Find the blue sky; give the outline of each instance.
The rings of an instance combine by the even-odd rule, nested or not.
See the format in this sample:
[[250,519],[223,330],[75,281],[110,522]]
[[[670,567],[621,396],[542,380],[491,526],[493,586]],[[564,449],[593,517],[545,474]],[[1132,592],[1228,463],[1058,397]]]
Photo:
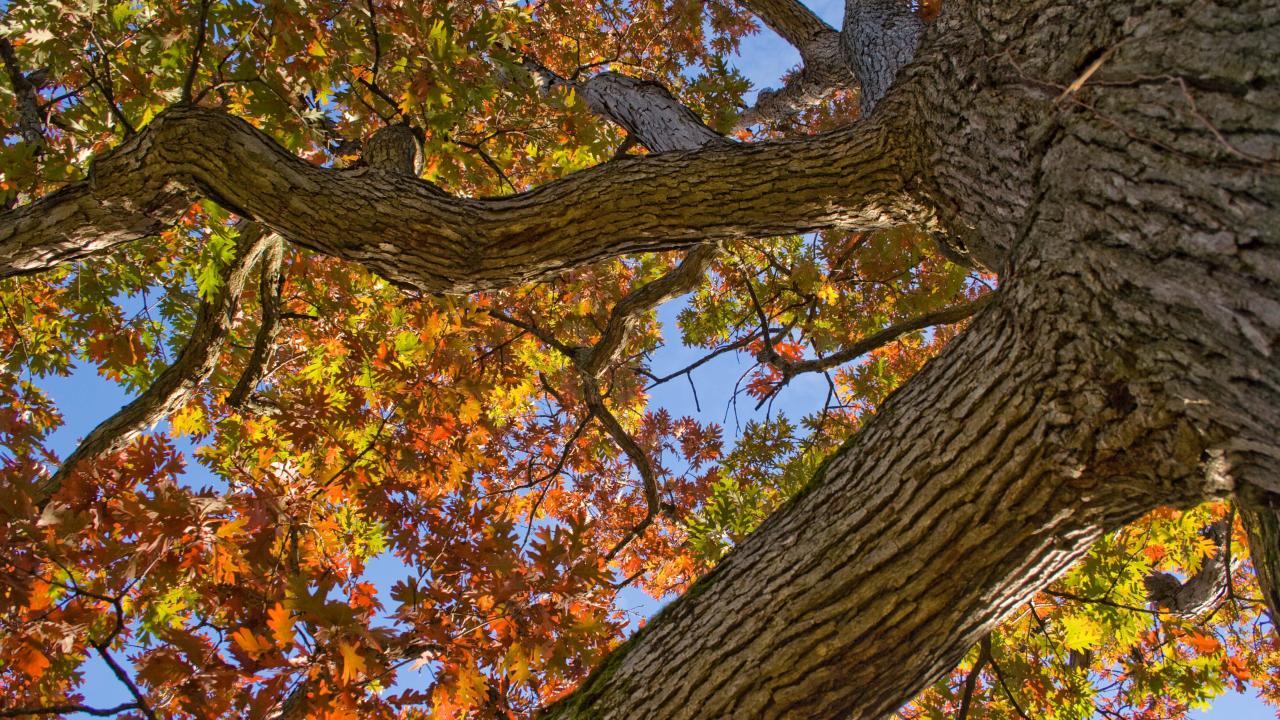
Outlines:
[[[688,383],[671,382],[654,389],[652,396],[653,405],[667,408],[676,416],[688,415],[704,422],[722,423],[727,441],[736,436],[742,423],[761,414],[752,410],[754,403],[738,403],[736,418],[731,402],[734,381],[747,369],[746,361],[727,354],[693,372],[701,410],[695,407]],[[70,377],[46,379],[40,383],[58,403],[67,423],[52,436],[51,446],[64,457],[81,437],[130,399],[118,387],[99,378],[91,369],[80,369]],[[779,85],[780,76],[799,62],[798,52],[771,32],[764,29],[760,34],[746,39],[735,64],[759,88]],[[653,359],[653,369],[659,374],[684,366],[701,356],[702,352],[681,347],[675,318],[684,303],[678,299],[659,309],[668,343]],[[818,377],[801,376],[790,383],[773,404],[773,409],[797,417],[820,406],[826,396],[826,384]],[[1210,710],[1190,714],[1196,720],[1264,720],[1276,714],[1253,697],[1229,693],[1217,699]],[[131,699],[102,663],[91,661],[86,667],[86,681],[82,691],[89,704],[105,708]],[[635,613],[636,618],[651,616],[662,604],[638,591],[629,588],[620,594],[619,605]],[[389,556],[369,564],[376,583],[387,586],[402,576],[400,563]],[[807,4],[835,27],[840,27],[843,2],[822,0]],[[217,484],[216,480],[197,463],[189,462],[187,481],[196,484]],[[402,675],[401,685],[423,684],[425,679]]]

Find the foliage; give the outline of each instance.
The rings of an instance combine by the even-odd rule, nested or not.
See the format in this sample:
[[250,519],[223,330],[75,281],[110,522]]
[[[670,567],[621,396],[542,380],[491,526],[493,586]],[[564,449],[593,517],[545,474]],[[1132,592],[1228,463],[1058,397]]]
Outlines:
[[[41,383],[86,367],[137,395],[179,356],[202,302],[221,288],[238,233],[228,210],[203,202],[163,236],[52,273],[0,281],[0,440],[0,566],[0,688],[6,709],[95,702],[83,680],[89,659],[118,664],[142,712],[162,717],[266,716],[288,699],[316,717],[481,717],[521,715],[569,691],[633,625],[618,592],[629,584],[659,599],[681,591],[819,472],[822,460],[958,330],[954,325],[913,332],[826,372],[827,402],[796,418],[771,408],[791,380],[787,363],[825,357],[893,323],[976,298],[993,282],[945,262],[918,232],[826,233],[742,244],[718,255],[680,313],[682,341],[707,353],[734,352],[749,366],[733,396],[757,407],[739,434],[650,405],[654,386],[696,376],[659,367],[666,329],[650,310],[633,319],[624,346],[600,378],[607,407],[657,470],[664,510],[638,537],[612,552],[647,513],[636,465],[592,411],[572,362],[543,336],[572,348],[597,342],[618,302],[680,261],[668,255],[637,257],[570,272],[555,283],[463,297],[420,297],[335,260],[291,250],[284,264],[283,322],[252,403],[232,407],[227,397],[247,366],[266,297],[251,283],[217,372],[166,423],[70,474],[54,501],[39,508],[28,488],[60,465],[49,439],[62,417]],[[8,3],[2,26],[22,67],[36,75],[45,128],[40,144],[19,139],[19,98],[4,84],[0,201],[12,207],[88,174],[93,159],[182,97],[193,56],[192,100],[243,116],[312,163],[338,167],[357,163],[359,142],[387,123],[407,121],[424,131],[427,179],[461,195],[507,194],[606,161],[624,146],[624,135],[569,91],[544,96],[519,63],[522,52],[569,78],[609,68],[660,82],[718,130],[731,128],[748,85],[725,58],[756,24],[741,8],[720,0],[608,0],[592,3],[211,1],[207,4],[64,0]],[[1204,618],[1179,619],[1148,605],[1141,580],[1152,569],[1192,574],[1216,548],[1199,534],[1214,519],[1235,514],[1219,504],[1183,513],[1163,510],[1099,544],[1082,565],[1020,610],[967,662],[902,711],[905,718],[953,717],[976,665],[971,717],[1174,717],[1225,689],[1251,686],[1280,703],[1280,647],[1254,601],[1247,561],[1234,571],[1234,595]],[[778,126],[743,131],[741,141],[819,131],[853,120],[856,103],[843,94]],[[1230,553],[1245,559],[1238,523]]]

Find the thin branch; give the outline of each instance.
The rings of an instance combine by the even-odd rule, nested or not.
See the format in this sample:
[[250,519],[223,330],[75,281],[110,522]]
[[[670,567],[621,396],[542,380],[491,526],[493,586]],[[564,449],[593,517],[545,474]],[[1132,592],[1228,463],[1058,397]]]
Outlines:
[[282,315],[280,310],[284,280],[282,271],[284,242],[279,236],[273,234],[264,252],[259,287],[259,298],[262,310],[261,322],[254,343],[249,360],[236,385],[227,397],[226,404],[233,408],[240,407],[262,380],[266,366],[269,361],[275,339],[279,332]]
[[615,442],[621,447],[636,468],[641,477],[644,487],[646,504],[646,514],[605,556],[606,563],[612,561],[634,539],[642,534],[654,521],[662,509],[657,475],[648,456],[605,405],[596,380],[584,372],[581,376],[581,382],[585,403],[593,415],[597,417]]
[[35,708],[19,708],[0,710],[0,717],[21,717],[78,713],[101,717],[109,717],[126,711],[143,709],[137,702],[125,703],[111,708],[95,708],[87,705],[73,704],[58,705]]
[[193,88],[201,59],[201,55],[206,41],[208,15],[210,0],[201,0],[196,37],[190,60],[183,83],[180,102],[184,104],[191,104],[193,95]]
[[659,278],[631,291],[614,306],[601,337],[593,347],[584,368],[596,376],[614,360],[624,344],[637,316],[665,302],[695,289],[704,279],[706,271],[719,252],[719,248],[714,242],[696,247],[690,251],[678,265]]
[[656,376],[651,373],[645,373],[650,379],[650,385],[645,389],[651,389],[682,375],[690,375],[692,371],[721,355],[745,348],[762,335],[758,332],[753,332],[733,342],[715,349],[706,355],[682,368],[662,376]]
[[191,335],[176,361],[165,369],[147,390],[92,430],[55,473],[37,481],[32,489],[32,499],[39,508],[46,505],[70,474],[86,462],[122,448],[145,428],[158,422],[186,403],[213,371],[235,315],[235,310],[252,268],[270,238],[258,227],[246,224],[238,242],[236,256],[226,274],[222,287],[213,298],[201,302]]
[[1017,714],[1024,720],[1031,720],[1018,702],[1008,686],[1001,670],[990,649],[990,638],[989,636],[982,641],[985,645],[990,664],[996,676],[998,681],[1012,706]]
[[968,303],[925,314],[896,323],[825,357],[793,362],[774,363],[786,375],[793,376],[801,373],[819,371],[837,367],[897,340],[908,333],[939,325],[953,324],[967,319],[992,302],[995,293],[988,293]]
[[136,684],[108,651],[104,645],[93,645],[95,650],[121,683],[125,685],[136,700],[135,706],[150,720],[156,720],[156,715],[147,702],[145,697]]
[[980,651],[965,681],[960,707],[954,720],[966,720],[969,712],[973,694],[976,688],[977,682],[982,671],[991,658],[990,636],[986,636],[980,644]]

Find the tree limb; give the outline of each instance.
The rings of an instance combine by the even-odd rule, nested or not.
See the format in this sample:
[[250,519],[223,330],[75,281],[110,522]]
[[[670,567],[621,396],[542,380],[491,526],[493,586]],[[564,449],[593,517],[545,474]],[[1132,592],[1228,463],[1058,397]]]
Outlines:
[[37,88],[23,71],[18,61],[11,42],[7,37],[0,37],[0,55],[16,99],[19,113],[18,130],[24,141],[41,147],[45,140],[45,126]]
[[275,339],[280,329],[282,292],[284,284],[283,268],[284,240],[273,234],[267,241],[263,253],[259,286],[259,300],[261,307],[261,319],[249,359],[236,384],[226,399],[226,404],[233,409],[242,406],[261,381],[270,358]]
[[804,55],[805,51],[817,37],[837,31],[806,6],[797,0],[740,0],[740,4],[755,15],[766,25]]
[[131,710],[140,710],[141,706],[134,702],[120,704],[110,708],[99,708],[78,704],[68,704],[40,707],[22,707],[10,709],[0,709],[0,717],[20,717],[50,715],[61,715],[73,713],[79,713],[101,717],[108,717]]
[[101,455],[119,450],[147,427],[158,422],[186,403],[213,371],[234,318],[237,305],[254,264],[270,240],[270,235],[252,224],[245,224],[237,244],[236,256],[226,274],[223,285],[212,299],[201,302],[191,335],[176,361],[162,372],[147,390],[92,430],[54,473],[36,481],[32,490],[32,501],[39,507],[46,505],[72,472]]
[[255,219],[300,246],[362,264],[394,283],[431,292],[464,292],[549,278],[566,269],[629,253],[690,248],[702,242],[804,232],[823,227],[879,228],[905,224],[933,226],[934,213],[907,190],[914,155],[903,136],[879,124],[867,124],[798,142],[771,142],[748,146],[711,145],[696,151],[617,160],[516,195],[487,199],[454,198],[415,178],[368,170],[319,168],[297,158],[248,123],[215,110],[187,106],[168,109],[135,136],[94,163],[90,177],[0,216],[0,276],[38,272],[162,231],[177,220],[195,197],[209,197],[240,216]]
[[1172,574],[1160,572],[1148,574],[1143,580],[1150,601],[1155,605],[1166,608],[1171,614],[1186,618],[1196,617],[1212,609],[1227,596],[1229,575],[1231,571],[1227,546],[1230,541],[1231,529],[1225,519],[1210,526],[1208,532],[1218,549],[1215,555],[1204,560],[1200,569],[1188,579],[1181,581]]

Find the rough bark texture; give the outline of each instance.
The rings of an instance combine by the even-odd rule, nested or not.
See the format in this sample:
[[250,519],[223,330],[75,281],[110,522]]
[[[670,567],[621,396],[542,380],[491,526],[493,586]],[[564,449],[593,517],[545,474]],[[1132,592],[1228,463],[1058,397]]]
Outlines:
[[[1280,493],[1280,236],[1280,65],[1274,53],[1280,10],[1272,0],[1027,0],[950,0],[889,95],[866,90],[876,115],[850,129],[801,141],[745,146],[721,145],[616,162],[508,199],[458,200],[408,176],[307,167],[241,121],[197,108],[171,110],[93,169],[91,180],[0,217],[0,268],[30,273],[161,228],[196,194],[208,195],[304,246],[364,264],[394,281],[436,291],[460,291],[548,277],[563,268],[618,254],[836,225],[865,227],[909,221],[954,232],[953,252],[1003,270],[1003,289],[958,339],[892,398],[801,495],[620,651],[576,694],[548,711],[554,718],[884,717],[949,668],[1000,619],[1082,554],[1097,536],[1159,504],[1185,505],[1235,492],[1260,513],[1249,521],[1265,594],[1277,597],[1275,511]],[[848,24],[867,42],[846,44],[864,85],[909,54],[910,20],[884,0],[850,3]]]
[[1250,547],[1253,553],[1253,562],[1258,578],[1264,601],[1268,607],[1273,627],[1280,627],[1280,562],[1280,504],[1274,503],[1269,507],[1254,505],[1248,502],[1242,502],[1240,506],[1242,517],[1248,533]]
[[703,123],[700,118],[677,100],[662,85],[613,72],[605,72],[594,76],[588,81],[576,84],[591,109],[617,123],[653,152],[696,149],[708,145],[725,144],[731,142]]
[[814,38],[802,51],[804,65],[789,78],[781,89],[761,89],[753,107],[744,112],[737,122],[736,127],[743,128],[762,122],[777,122],[793,115],[824,100],[837,90],[857,87],[856,78],[847,64],[840,33],[829,31]]
[[847,63],[857,78],[860,88],[860,108],[863,116],[868,116],[887,91],[901,68],[911,61],[923,29],[923,21],[917,16],[910,3],[902,0],[850,0],[845,7],[845,25],[841,35]]
[[1183,617],[1196,617],[1215,607],[1227,596],[1230,579],[1229,554],[1227,546],[1231,531],[1226,521],[1220,521],[1209,527],[1209,533],[1219,550],[1215,555],[1205,560],[1199,571],[1183,582],[1172,574],[1162,572],[1149,574],[1143,580],[1150,601],[1156,606],[1165,608],[1173,614]]
[[617,160],[518,195],[488,199],[454,198],[418,178],[364,168],[339,170],[314,167],[293,156],[245,122],[213,110],[181,106],[164,112],[134,137],[94,164],[90,178],[0,216],[0,276],[41,271],[157,232],[176,220],[194,196],[210,197],[240,215],[257,220],[298,245],[363,264],[393,282],[433,292],[463,292],[549,278],[565,269],[628,253],[689,248],[701,242],[802,232],[829,226],[876,228],[910,223],[931,226],[933,213],[907,187],[914,161],[911,146],[881,124],[868,124],[806,141],[706,147],[698,151]]
[[[982,252],[1008,270],[1005,291],[955,343],[890,400],[854,442],[836,455],[812,490],[773,517],[718,568],[610,659],[579,693],[549,711],[548,717],[884,717],[948,668],[1007,612],[1056,575],[1097,536],[1157,504],[1185,504],[1233,490],[1274,498],[1280,415],[1280,371],[1273,358],[1280,336],[1280,285],[1277,63],[1265,51],[1280,22],[1274,3],[1026,3],[1015,5],[949,2],[932,42],[881,112],[915,104],[934,153],[928,180],[953,218],[983,240]],[[1273,559],[1280,548],[1260,535],[1252,551]]]
[[745,127],[761,122],[775,122],[822,101],[835,90],[856,87],[856,80],[844,52],[841,34],[800,3],[793,0],[745,0],[741,3],[765,24],[797,49],[802,59],[802,68],[790,77],[782,88],[761,90],[754,105],[739,118],[737,127]]
[[23,71],[16,58],[11,41],[7,38],[0,36],[0,61],[2,61],[18,106],[19,114],[19,132],[24,141],[37,145],[42,145],[44,141],[44,122],[41,110],[41,105],[36,85],[32,83],[29,75]]

